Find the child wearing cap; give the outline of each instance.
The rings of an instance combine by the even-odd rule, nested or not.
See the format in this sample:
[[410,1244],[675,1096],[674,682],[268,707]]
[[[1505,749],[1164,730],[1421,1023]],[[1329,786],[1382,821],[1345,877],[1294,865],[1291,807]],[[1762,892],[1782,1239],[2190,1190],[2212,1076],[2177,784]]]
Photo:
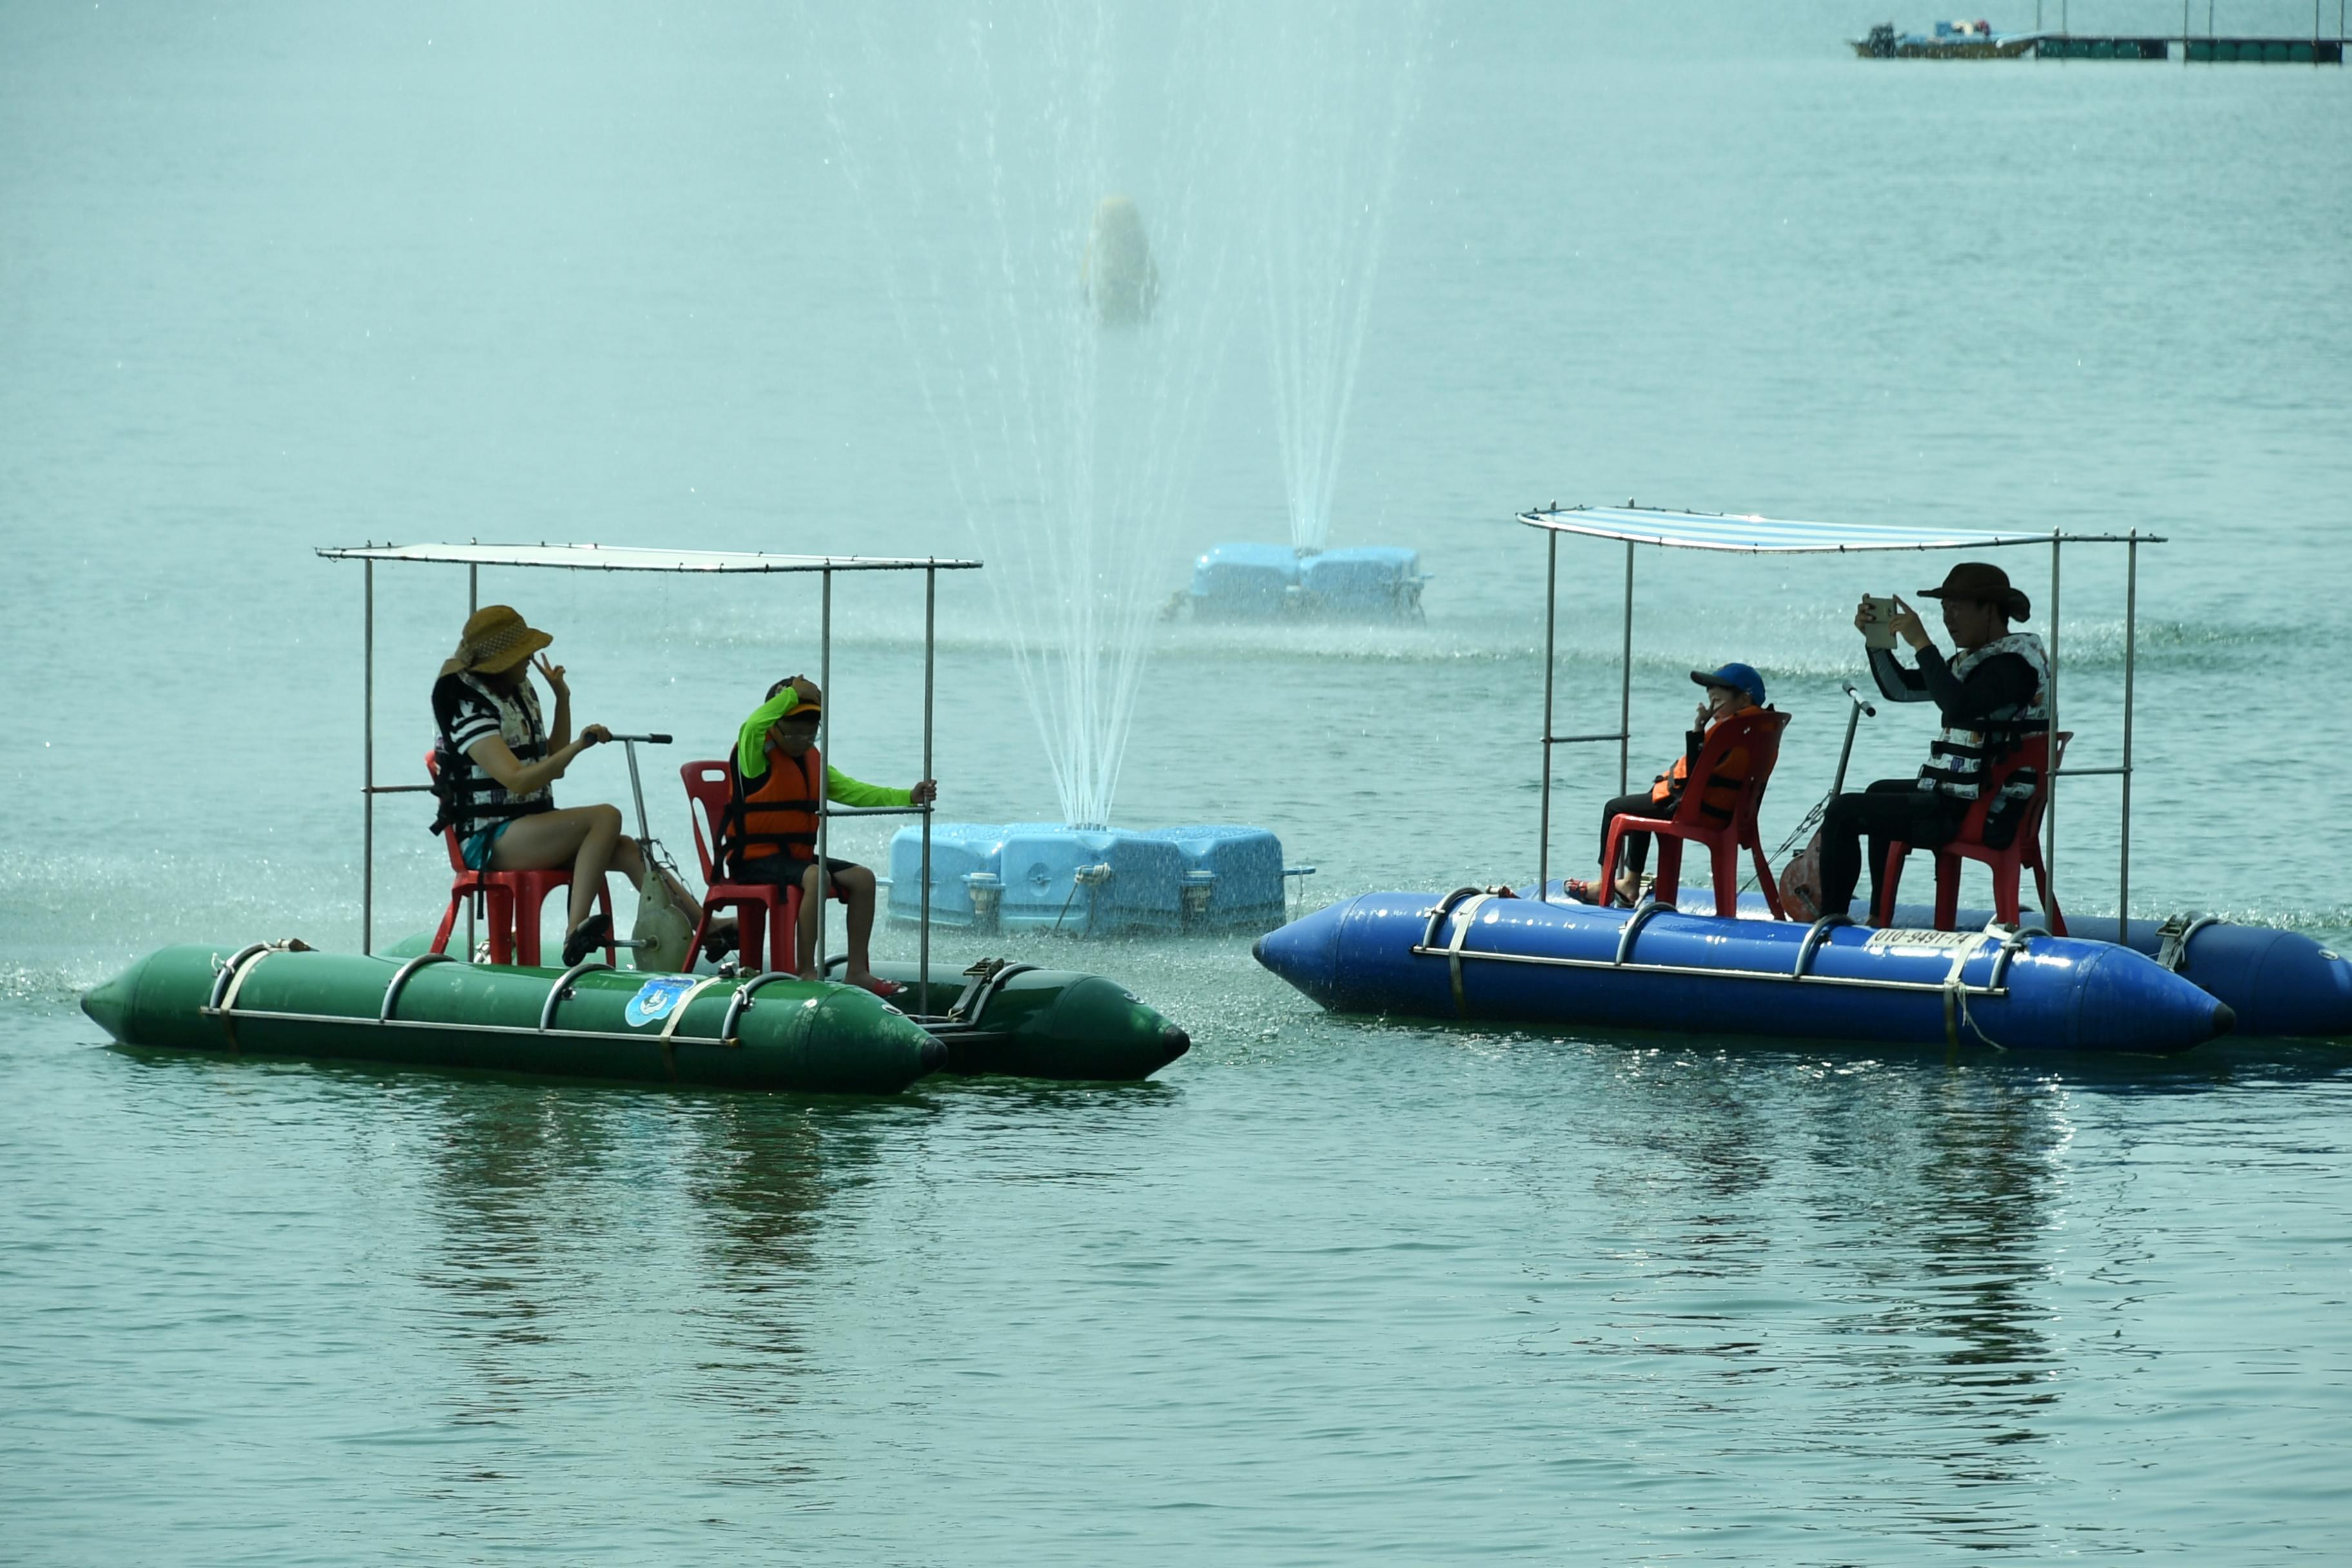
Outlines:
[[[1711,730],[1726,719],[1761,710],[1767,700],[1764,680],[1751,666],[1732,662],[1716,670],[1692,670],[1689,678],[1705,689],[1691,730],[1686,733],[1685,752],[1643,792],[1616,797],[1607,804],[1601,816],[1601,855],[1605,858],[1609,826],[1619,815],[1664,818],[1675,811],[1687,787],[1690,772]],[[1596,881],[1571,879],[1562,885],[1570,898],[1588,903],[1634,904],[1651,846],[1650,834],[1629,832],[1622,838],[1617,886],[1604,893]],[[1702,807],[1728,820],[1751,764],[1747,747],[1734,746],[1705,783]]]
[[[730,801],[719,850],[729,880],[800,885],[802,895],[797,948],[802,976],[817,979],[816,949],[823,904],[815,850],[823,801],[856,807],[927,805],[936,798],[936,782],[926,779],[905,790],[865,784],[825,763],[815,745],[822,713],[823,695],[814,683],[797,676],[772,686],[766,700],[743,721],[730,763]],[[832,892],[847,902],[847,982],[887,997],[903,989],[871,973],[869,943],[876,906],[876,880],[870,868],[827,856],[824,873]],[[726,926],[713,933],[719,951],[724,951]]]

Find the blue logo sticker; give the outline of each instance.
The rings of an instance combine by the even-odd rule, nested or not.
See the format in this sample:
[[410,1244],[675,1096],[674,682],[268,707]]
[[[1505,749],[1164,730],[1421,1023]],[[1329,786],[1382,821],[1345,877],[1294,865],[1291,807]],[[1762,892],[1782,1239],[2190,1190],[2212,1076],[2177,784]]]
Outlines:
[[668,1015],[696,982],[692,975],[671,975],[649,979],[625,1008],[625,1020],[632,1026],[647,1026]]

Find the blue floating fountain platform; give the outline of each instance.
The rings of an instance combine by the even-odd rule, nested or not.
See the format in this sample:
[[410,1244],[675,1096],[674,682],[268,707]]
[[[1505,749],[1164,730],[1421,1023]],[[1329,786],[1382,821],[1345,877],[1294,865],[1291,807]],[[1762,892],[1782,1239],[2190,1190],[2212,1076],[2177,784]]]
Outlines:
[[1227,543],[1214,546],[1196,560],[1190,588],[1177,595],[1175,605],[1203,620],[1265,620],[1283,618],[1416,619],[1422,615],[1421,593],[1429,577],[1421,571],[1418,552],[1394,546],[1357,546],[1318,551],[1284,544]]
[[[1270,831],[1244,826],[1207,825],[1142,830],[1030,824],[933,824],[930,915],[935,925],[969,930],[1055,930],[1080,935],[1173,934],[1179,931],[1269,931],[1285,920],[1286,878],[1312,869],[1286,870],[1279,839]],[[919,829],[903,828],[891,841],[888,915],[894,922],[913,923],[920,914],[921,842]]]

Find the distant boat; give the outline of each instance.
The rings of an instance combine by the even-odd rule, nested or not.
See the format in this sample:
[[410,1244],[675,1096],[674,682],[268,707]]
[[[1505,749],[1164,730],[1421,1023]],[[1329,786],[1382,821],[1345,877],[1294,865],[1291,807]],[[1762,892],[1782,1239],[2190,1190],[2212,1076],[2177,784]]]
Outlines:
[[2042,40],[2060,36],[2050,32],[2010,33],[1995,32],[1988,21],[1937,22],[1932,34],[1897,33],[1892,24],[1875,25],[1865,37],[1848,40],[1859,57],[1866,58],[2013,58],[2022,56]]

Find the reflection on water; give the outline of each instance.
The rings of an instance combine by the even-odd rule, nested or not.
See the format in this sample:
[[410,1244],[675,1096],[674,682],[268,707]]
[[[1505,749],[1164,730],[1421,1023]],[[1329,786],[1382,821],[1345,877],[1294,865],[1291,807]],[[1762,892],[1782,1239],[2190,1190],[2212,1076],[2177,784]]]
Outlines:
[[[1676,1466],[1756,1466],[1846,1486],[1892,1529],[1949,1543],[1987,1546],[2039,1539],[2042,1474],[2029,1453],[2052,1436],[2062,1389],[2051,1282],[2063,1254],[2064,1169],[2072,1133],[2063,1085],[1988,1058],[1958,1063],[1793,1058],[1780,1049],[1719,1052],[1625,1045],[1580,1060],[1603,1081],[1583,1083],[1572,1119],[1517,1130],[1540,1142],[1514,1163],[1565,1237],[1583,1239],[1584,1254],[1553,1252],[1534,1268],[1536,1318],[1559,1321],[1521,1342],[1543,1376],[1599,1419],[1578,1448],[1622,1456],[1677,1454]],[[1580,1168],[1560,1145],[1587,1140],[1593,1158],[1580,1189],[1558,1179]]]
[[[38,1177],[71,1194],[79,1247],[47,1220],[41,1268],[2,1275],[26,1344],[71,1380],[14,1369],[24,1437],[0,1440],[1,1490],[58,1497],[100,1456],[152,1458],[147,1411],[204,1435],[185,1481],[133,1485],[112,1527],[134,1545],[263,1506],[253,1476],[303,1475],[300,1491],[394,1535],[438,1519],[480,1542],[666,1551],[682,1528],[716,1550],[793,1540],[821,1559],[924,1558],[950,1529],[972,1560],[1013,1560],[1033,1530],[1176,1519],[1204,1552],[1296,1528],[1340,1556],[1549,1555],[1576,1539],[1623,1556],[1877,1561],[1932,1551],[2045,1554],[2218,1537],[2144,1478],[2265,1469],[2291,1538],[2323,1507],[2346,1385],[2310,1359],[2335,1355],[2342,1054],[2273,1052],[2131,1067],[1571,1039],[1342,1021],[1251,1004],[1227,999],[1245,1036],[1212,1029],[1183,1073],[1141,1088],[946,1083],[890,1103],[651,1091],[85,1049],[0,1053],[0,1115],[43,1103],[60,1131],[0,1122],[0,1197]],[[65,1336],[100,1302],[128,1310],[139,1333]],[[2261,1374],[2299,1366],[2293,1408],[2255,1401]],[[303,1526],[310,1557],[355,1561],[347,1542]],[[28,1516],[43,1540],[70,1521],[54,1503]],[[64,1213],[56,1195],[12,1203],[14,1216]],[[2114,1471],[2116,1432],[2131,1433],[2132,1472]],[[142,1260],[128,1297],[112,1258]]]
[[[529,1427],[554,1406],[604,1409],[647,1399],[680,1401],[689,1424],[719,1419],[726,1436],[700,1458],[713,1485],[806,1480],[811,1436],[791,1417],[803,1379],[827,1371],[809,1352],[805,1321],[820,1260],[821,1215],[832,1194],[873,1156],[875,1118],[904,1117],[902,1110],[766,1096],[683,1095],[518,1085],[443,1084],[415,1107],[430,1179],[428,1238],[417,1256],[417,1279],[440,1303],[430,1318],[446,1360],[467,1374],[443,1380],[455,1426]],[[514,1476],[452,1457],[444,1480],[509,1484]]]

